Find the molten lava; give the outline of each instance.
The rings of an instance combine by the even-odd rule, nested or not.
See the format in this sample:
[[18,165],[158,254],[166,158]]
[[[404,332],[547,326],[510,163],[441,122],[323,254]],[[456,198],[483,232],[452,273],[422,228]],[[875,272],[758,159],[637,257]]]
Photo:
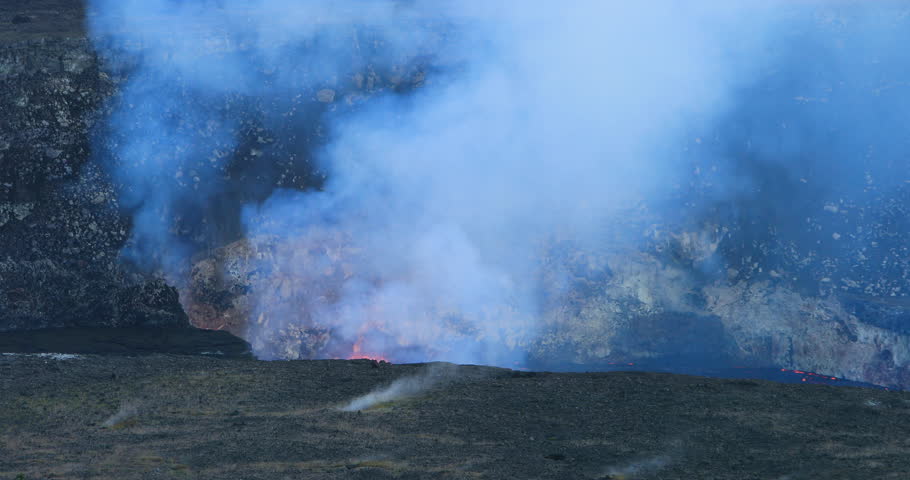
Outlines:
[[365,359],[389,362],[389,360],[384,353],[368,353],[363,351],[364,336],[361,335],[351,348],[351,352],[346,358],[350,360],[357,359]]
[[823,383],[828,384],[827,380],[834,381],[838,381],[837,377],[822,375],[817,373],[798,370],[793,370],[781,368],[780,371],[792,373],[798,375],[802,375],[801,382],[812,383]]

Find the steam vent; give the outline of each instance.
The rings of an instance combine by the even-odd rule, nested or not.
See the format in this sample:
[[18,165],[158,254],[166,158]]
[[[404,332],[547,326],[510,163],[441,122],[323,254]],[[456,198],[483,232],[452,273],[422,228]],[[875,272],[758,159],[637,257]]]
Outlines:
[[676,479],[785,480],[910,478],[910,55],[910,2],[821,0],[759,2],[543,0],[0,0],[0,480],[99,479]]

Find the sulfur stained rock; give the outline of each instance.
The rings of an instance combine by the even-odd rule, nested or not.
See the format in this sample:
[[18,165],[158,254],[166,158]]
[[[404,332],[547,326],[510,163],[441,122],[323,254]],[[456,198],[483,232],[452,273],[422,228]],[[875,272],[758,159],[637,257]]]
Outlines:
[[[823,372],[837,377],[856,379],[873,384],[894,385],[906,388],[910,385],[910,335],[905,331],[887,329],[864,321],[848,310],[849,302],[832,297],[822,298],[808,298],[779,286],[762,282],[753,285],[739,284],[723,287],[714,287],[704,290],[709,299],[707,310],[722,318],[734,341],[734,348],[740,357],[792,369]],[[880,299],[870,298],[854,299],[852,305],[872,306],[881,303]]]
[[316,97],[319,102],[326,103],[330,103],[334,102],[336,94],[335,90],[329,89],[322,89],[317,92]]
[[[257,349],[277,358],[315,358],[326,354],[324,349],[330,341],[329,325],[319,323],[312,315],[312,310],[328,304],[336,297],[346,277],[343,261],[352,261],[358,252],[346,244],[347,239],[336,232],[313,232],[308,237],[289,242],[276,237],[261,237],[235,242],[215,251],[211,257],[197,262],[192,269],[192,279],[183,295],[186,309],[195,325],[204,328],[225,329],[248,339]],[[256,331],[269,332],[267,336],[254,338],[249,335],[253,323]],[[284,257],[285,270],[271,261]],[[339,268],[328,268],[337,260]]]
[[868,296],[811,296],[798,292],[781,280],[699,283],[690,272],[663,264],[650,256],[628,256],[612,259],[611,266],[615,274],[601,285],[601,294],[583,297],[571,308],[554,309],[544,316],[545,330],[532,354],[545,365],[552,358],[575,364],[597,365],[615,361],[643,361],[669,357],[722,365],[770,366],[814,372],[876,384],[907,388],[910,384],[910,332],[897,319],[886,326],[881,317],[906,318],[906,308],[899,302]]
[[[907,310],[898,302],[887,303],[873,297],[805,296],[787,285],[784,279],[729,282],[726,277],[703,283],[690,271],[651,253],[616,254],[576,251],[546,267],[569,272],[568,287],[566,275],[540,276],[544,289],[556,293],[543,308],[534,340],[520,345],[535,364],[557,369],[569,364],[597,366],[615,362],[644,362],[672,358],[691,363],[782,368],[820,372],[833,376],[882,385],[910,386],[910,333],[875,320],[889,315],[902,320]],[[260,353],[277,358],[316,358],[330,355],[335,325],[310,313],[331,301],[349,277],[357,277],[360,259],[343,233],[324,231],[290,241],[282,237],[259,237],[229,245],[196,264],[188,298],[194,323],[210,327],[228,317],[230,330],[249,339]],[[465,334],[456,323],[442,324],[441,338],[452,339]],[[691,255],[702,255],[703,248],[691,245],[692,235],[676,235],[689,243]],[[251,332],[267,332],[266,336],[251,337]],[[431,310],[416,315],[435,315]]]

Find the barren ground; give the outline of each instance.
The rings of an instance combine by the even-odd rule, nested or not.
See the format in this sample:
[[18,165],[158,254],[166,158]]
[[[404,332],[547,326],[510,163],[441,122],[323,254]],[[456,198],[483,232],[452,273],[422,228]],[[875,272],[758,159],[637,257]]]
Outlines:
[[[265,362],[168,355],[140,357],[94,356],[61,359],[45,356],[0,355],[0,479],[215,479],[398,478],[709,479],[910,479],[910,393],[818,385],[796,385],[747,380],[727,380],[654,373],[537,374],[482,367],[456,367],[452,377],[419,394],[355,412],[339,411],[348,401],[404,376],[421,375],[426,365],[395,365],[376,368],[368,361],[321,361]],[[84,35],[82,0],[0,0],[0,43]]]
[[449,379],[420,394],[352,413],[338,410],[349,401],[397,378],[427,371],[427,365],[373,366],[369,360],[269,362],[179,356],[54,358],[0,354],[0,479],[242,478],[247,479],[350,478],[511,478],[596,479],[621,478],[700,479],[902,479],[910,476],[910,393],[817,385],[798,385],[635,372],[571,374],[530,373],[475,366],[455,367]]

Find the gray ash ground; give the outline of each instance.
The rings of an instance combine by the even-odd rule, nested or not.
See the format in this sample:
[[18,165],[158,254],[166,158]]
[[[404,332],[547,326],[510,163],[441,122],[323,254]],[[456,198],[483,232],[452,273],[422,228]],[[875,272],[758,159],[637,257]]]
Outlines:
[[[422,374],[426,365],[377,366],[368,361],[306,361],[274,362],[175,355],[218,350],[246,355],[246,343],[190,329],[173,287],[123,269],[116,261],[131,226],[116,196],[117,187],[92,153],[91,133],[115,106],[113,98],[129,75],[105,70],[85,36],[82,0],[0,0],[0,173],[0,250],[8,254],[0,263],[0,330],[80,326],[64,336],[43,331],[10,334],[0,339],[0,359],[0,479],[241,478],[245,479],[338,478],[772,479],[910,479],[910,393],[806,384],[821,378],[791,371],[809,358],[816,364],[843,339],[873,338],[867,324],[905,335],[909,308],[906,298],[910,267],[904,238],[908,184],[885,197],[874,189],[846,200],[806,188],[824,181],[827,163],[820,176],[792,177],[781,186],[779,176],[731,206],[700,209],[694,205],[710,203],[709,178],[679,193],[691,197],[676,229],[688,236],[694,223],[710,234],[716,225],[730,226],[721,239],[708,235],[723,260],[712,267],[742,294],[718,293],[741,302],[743,310],[720,311],[730,319],[752,307],[768,307],[767,325],[805,357],[788,360],[792,370],[723,368],[686,373],[761,377],[799,384],[633,372],[544,374],[482,367],[455,367],[454,374],[416,395],[353,412],[339,410],[352,400],[403,377]],[[282,129],[263,135],[258,118],[270,111],[264,105],[226,104],[246,112],[235,169],[224,173],[233,182],[304,190],[311,178],[301,174],[301,184],[280,184],[277,175],[307,166],[301,160],[265,174],[253,168],[249,157],[259,138],[288,136]],[[839,325],[845,335],[806,339],[775,320],[806,313],[801,306],[838,291],[843,308],[818,325]],[[873,380],[905,381],[906,340],[882,334],[881,338],[897,338],[867,370]],[[655,242],[650,260],[630,263],[633,272],[652,264],[699,273],[685,245]],[[198,289],[195,322],[206,327],[208,318],[222,321],[229,296],[215,289]],[[766,234],[780,205],[804,225],[789,237]],[[735,128],[725,142],[689,145],[694,167],[711,172],[699,159],[740,141]],[[87,345],[141,356],[52,355],[77,345],[74,335]],[[758,91],[750,103],[794,102],[786,88]],[[221,248],[237,236],[230,226],[219,225],[203,248]],[[401,87],[377,75],[368,76],[358,95]],[[579,275],[580,292],[595,292],[603,277]],[[853,352],[855,357],[827,359],[829,366],[859,365],[869,359]],[[276,158],[285,158],[294,144],[277,142],[266,149]],[[329,105],[308,92],[306,107],[316,115]],[[786,110],[793,121],[803,119],[805,105],[798,101]],[[605,339],[585,334],[583,347],[600,346]],[[897,162],[891,177],[904,178],[906,163]],[[663,368],[638,362],[614,369]],[[863,234],[833,237],[863,224]],[[699,293],[692,302],[700,312],[707,298]],[[112,342],[109,327],[127,327]],[[292,130],[313,120],[308,116],[285,128]],[[168,328],[152,336],[138,327]],[[785,123],[773,117],[768,135]],[[745,336],[746,344],[762,345],[761,338]],[[853,82],[831,82],[848,91]],[[792,199],[811,200],[794,209]],[[40,336],[48,348],[34,350]],[[818,64],[799,60],[808,71]],[[617,296],[631,307],[643,305]]]
[[[794,385],[755,380],[730,380],[655,373],[536,373],[475,366],[380,365],[368,360],[339,360],[268,362],[161,355],[140,357],[88,356],[59,359],[45,355],[1,355],[0,372],[0,479],[99,478],[234,478],[255,479],[346,478],[380,479],[384,478],[723,479],[900,479],[910,475],[910,393],[818,385]],[[437,375],[442,367],[447,378],[412,396],[351,412],[340,411],[352,400],[406,376]]]

